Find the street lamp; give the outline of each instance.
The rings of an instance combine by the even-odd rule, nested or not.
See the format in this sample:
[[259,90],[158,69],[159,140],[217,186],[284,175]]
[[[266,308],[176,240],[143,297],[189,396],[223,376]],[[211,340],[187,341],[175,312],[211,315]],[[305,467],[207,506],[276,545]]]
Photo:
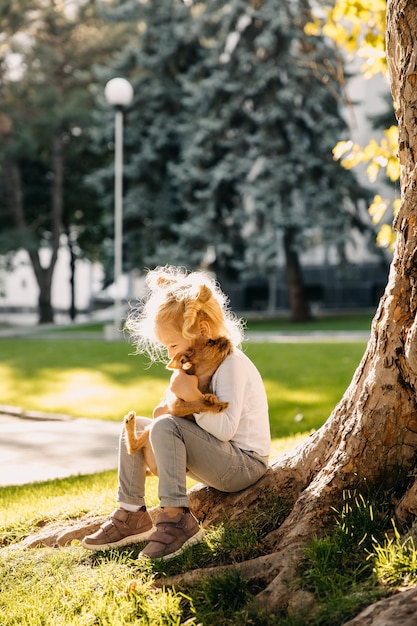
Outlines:
[[122,261],[122,239],[123,217],[123,113],[124,107],[128,106],[131,102],[133,97],[133,88],[129,81],[123,78],[117,77],[107,82],[104,92],[107,102],[114,107],[115,115],[115,150],[114,165],[115,169],[114,180],[114,283],[115,290],[114,307],[114,338],[118,338],[118,332],[120,327],[121,311],[121,291],[122,289],[121,280],[123,268]]

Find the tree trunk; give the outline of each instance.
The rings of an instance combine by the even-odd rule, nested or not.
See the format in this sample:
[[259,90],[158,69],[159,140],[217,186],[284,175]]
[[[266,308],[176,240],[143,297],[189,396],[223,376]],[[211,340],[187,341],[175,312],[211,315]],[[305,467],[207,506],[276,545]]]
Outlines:
[[67,238],[67,244],[70,256],[70,263],[69,261],[70,269],[70,301],[69,316],[72,322],[76,319],[77,313],[75,298],[75,283],[76,257],[74,246],[71,235],[71,231],[69,225],[66,223],[65,230]]
[[[279,494],[284,498],[291,499],[290,511],[284,522],[267,536],[265,543],[267,555],[236,565],[244,577],[255,580],[264,587],[257,599],[272,611],[287,607],[295,594],[293,580],[303,549],[312,537],[323,535],[333,518],[331,506],[339,506],[343,490],[377,486],[393,477],[396,481],[396,496],[401,488],[403,496],[396,508],[401,522],[417,513],[417,482],[408,478],[417,475],[416,459],[417,437],[417,204],[417,134],[415,130],[416,109],[415,86],[417,82],[417,55],[411,51],[417,49],[417,11],[415,3],[405,0],[389,0],[387,21],[389,67],[400,132],[400,150],[402,203],[395,222],[397,241],[387,286],[373,321],[369,343],[350,385],[326,423],[303,444],[290,453],[274,461],[264,478],[254,486],[236,494],[223,494],[211,489],[194,489],[190,495],[190,507],[205,525],[227,517],[236,520],[267,494]],[[176,584],[225,569],[223,567],[205,571],[194,571],[162,583]]]
[[304,322],[311,318],[308,304],[305,297],[301,268],[297,251],[295,247],[295,242],[297,229],[293,227],[289,227],[284,229],[284,247],[286,263],[287,284],[288,286],[291,317],[292,321],[297,322]]
[[54,174],[51,204],[51,230],[52,234],[50,247],[51,255],[48,266],[43,267],[40,260],[39,251],[39,244],[26,219],[24,208],[24,185],[18,163],[11,159],[6,162],[6,174],[7,188],[13,213],[14,226],[22,236],[22,242],[29,256],[39,289],[38,301],[39,323],[53,323],[54,317],[51,296],[52,278],[58,256],[62,226],[63,204],[63,183],[64,165],[63,146],[61,138],[58,136],[53,139],[53,147],[52,166]]
[[272,313],[276,312],[277,308],[277,288],[278,282],[277,277],[277,273],[276,269],[271,269],[271,270],[268,276],[268,301],[267,308],[268,312]]

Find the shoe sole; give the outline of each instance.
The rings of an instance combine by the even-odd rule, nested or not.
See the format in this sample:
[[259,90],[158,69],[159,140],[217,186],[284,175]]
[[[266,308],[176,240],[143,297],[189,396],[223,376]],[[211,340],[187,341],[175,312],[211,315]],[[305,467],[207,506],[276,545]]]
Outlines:
[[139,556],[147,559],[151,558],[153,560],[168,560],[174,558],[182,553],[186,548],[191,546],[202,541],[204,537],[204,532],[201,528],[197,533],[187,540],[179,549],[172,553],[159,557],[150,557],[147,555],[139,552]]
[[143,533],[126,537],[116,542],[100,544],[101,545],[93,544],[89,544],[84,538],[81,542],[81,545],[85,548],[89,550],[96,551],[104,550],[112,548],[117,548],[140,542],[147,540],[150,536],[156,529],[152,526],[151,529]]

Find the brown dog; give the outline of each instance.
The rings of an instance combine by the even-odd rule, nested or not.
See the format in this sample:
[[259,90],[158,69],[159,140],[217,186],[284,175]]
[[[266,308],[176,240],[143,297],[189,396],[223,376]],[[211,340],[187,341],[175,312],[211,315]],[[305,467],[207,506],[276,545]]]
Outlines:
[[[228,403],[219,401],[216,396],[209,391],[212,376],[222,362],[232,351],[232,345],[227,338],[221,337],[217,339],[200,340],[191,348],[186,351],[175,356],[167,365],[167,369],[183,369],[188,375],[196,375],[198,379],[198,388],[204,394],[199,401],[187,402],[175,396],[170,397],[168,392],[166,402],[168,406],[168,413],[178,417],[193,419],[193,413],[212,412],[220,413],[226,410]],[[145,460],[152,473],[157,474],[157,469],[149,439],[149,430],[145,429],[138,437],[136,433],[136,411],[130,411],[124,418],[126,434],[126,445],[130,455],[143,448]]]

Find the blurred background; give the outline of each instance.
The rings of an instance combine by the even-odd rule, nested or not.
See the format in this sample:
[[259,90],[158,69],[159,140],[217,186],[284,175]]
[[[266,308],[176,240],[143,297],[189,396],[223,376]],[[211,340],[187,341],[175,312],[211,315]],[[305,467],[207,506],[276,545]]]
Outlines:
[[[4,324],[68,323],[94,317],[110,319],[142,293],[145,268],[170,263],[213,271],[237,310],[251,314],[288,314],[297,323],[324,311],[374,309],[384,288],[391,256],[389,245],[380,245],[375,217],[368,212],[377,196],[384,207],[399,195],[398,187],[363,167],[345,168],[333,151],[340,141],[364,144],[382,138],[385,129],[395,123],[388,85],[380,74],[365,79],[357,57],[352,59],[328,38],[308,27],[317,17],[308,3],[246,1],[198,3],[192,1],[138,2],[123,0],[49,2],[20,0],[1,3],[0,68],[0,321]],[[104,87],[116,77],[122,77],[132,89],[127,100],[109,99]],[[382,220],[387,226],[393,218],[389,209]],[[373,161],[385,165],[383,155]]]

